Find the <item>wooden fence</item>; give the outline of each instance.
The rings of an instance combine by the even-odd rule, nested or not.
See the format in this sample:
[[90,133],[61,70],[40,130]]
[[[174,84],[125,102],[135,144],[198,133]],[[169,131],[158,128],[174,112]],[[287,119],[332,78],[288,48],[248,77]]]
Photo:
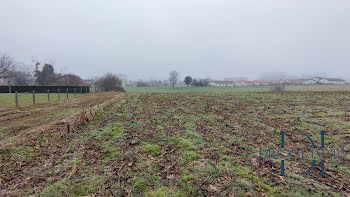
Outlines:
[[15,93],[16,91],[19,93],[30,93],[34,90],[37,93],[46,93],[48,89],[50,92],[54,92],[57,93],[58,89],[63,90],[64,90],[68,89],[69,93],[74,93],[74,91],[76,91],[86,93],[92,92],[92,88],[89,86],[11,86],[8,85],[4,86],[0,86],[0,93]]
[[[58,89],[55,91],[48,89],[45,94],[47,94],[47,102],[50,102],[50,100],[58,100],[58,101],[64,98],[65,96],[67,100],[70,97],[75,97],[78,95],[80,95],[87,94],[92,91],[83,91],[82,88],[78,89],[77,88],[73,88],[73,92],[69,91],[68,87],[64,90]],[[26,93],[26,95],[31,95],[32,99],[32,104],[36,104],[37,102],[37,94],[35,90],[31,90],[33,91],[30,94]],[[16,108],[17,106],[18,108],[20,104],[19,99],[19,92],[15,91],[14,96],[14,100]],[[38,94],[41,94],[42,96],[43,93],[42,92]],[[53,99],[53,97],[55,97],[58,99]]]

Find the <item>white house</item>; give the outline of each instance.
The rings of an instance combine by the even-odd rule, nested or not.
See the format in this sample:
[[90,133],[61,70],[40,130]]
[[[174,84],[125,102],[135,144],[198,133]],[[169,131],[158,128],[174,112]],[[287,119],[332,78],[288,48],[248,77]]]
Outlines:
[[122,87],[124,88],[126,86],[127,76],[126,74],[118,74],[116,75],[122,82]]
[[233,83],[237,86],[248,86],[249,85],[248,81],[242,80],[238,80],[240,81],[236,81]]
[[319,77],[315,77],[313,78],[312,78],[316,83],[323,84],[341,85],[345,84],[346,82],[345,80],[334,78],[325,78]]
[[211,81],[210,84],[210,86],[229,86],[230,87],[235,86],[234,82],[230,81]]
[[257,80],[249,82],[253,85],[260,86],[264,86],[272,84],[272,81]]
[[304,85],[317,84],[315,83],[317,82],[312,79],[302,79],[302,81],[301,81],[303,85]]
[[316,81],[312,79],[292,79],[294,80],[289,80],[289,83],[295,85],[305,85],[316,84]]
[[285,79],[281,79],[280,81],[279,79],[279,84],[290,84],[291,82],[291,80]]

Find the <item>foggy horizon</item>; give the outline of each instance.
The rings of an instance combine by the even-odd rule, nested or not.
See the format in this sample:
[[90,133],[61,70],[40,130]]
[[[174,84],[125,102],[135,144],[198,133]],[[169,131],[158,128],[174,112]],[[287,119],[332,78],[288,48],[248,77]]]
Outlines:
[[350,2],[345,0],[334,2],[322,0],[296,1],[279,1],[275,0],[259,1],[216,1],[200,0],[186,1],[154,0],[146,1],[138,0],[100,3],[96,1],[79,0],[75,1],[39,1],[3,0],[0,17],[5,19],[0,29],[0,54],[4,53],[13,57],[17,61],[31,66],[33,58],[43,61],[53,61],[56,71],[76,74],[86,79],[107,73],[126,74],[129,80],[166,80],[171,70],[180,72],[181,81],[187,74],[195,77],[221,80],[232,77],[245,77],[249,79],[260,79],[270,75],[282,75],[286,77],[301,77],[305,75],[317,75],[350,79],[350,38]]

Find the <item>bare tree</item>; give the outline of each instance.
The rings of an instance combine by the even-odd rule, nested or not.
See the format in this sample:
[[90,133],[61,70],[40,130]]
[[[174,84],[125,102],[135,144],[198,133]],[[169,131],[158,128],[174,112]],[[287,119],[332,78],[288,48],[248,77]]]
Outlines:
[[1,59],[0,60],[0,78],[7,78],[10,71],[12,71],[14,68],[15,63],[13,59],[14,58],[10,58],[12,57],[6,55],[2,55]]
[[9,84],[11,81],[11,85],[28,85],[32,84],[34,80],[33,76],[31,72],[32,68],[31,67],[24,64],[18,63],[16,63],[16,65],[14,69],[9,72],[8,73],[8,80]]
[[177,82],[179,77],[179,73],[176,71],[174,70],[170,72],[169,75],[170,75],[169,78],[169,82],[172,86],[173,88]]

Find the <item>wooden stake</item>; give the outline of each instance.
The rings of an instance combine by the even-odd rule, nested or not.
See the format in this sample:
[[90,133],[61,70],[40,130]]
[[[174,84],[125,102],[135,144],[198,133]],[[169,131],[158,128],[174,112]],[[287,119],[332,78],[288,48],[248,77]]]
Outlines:
[[15,99],[16,107],[18,107],[18,93],[19,92],[15,91]]
[[33,104],[35,104],[35,91],[34,89],[32,95],[33,93]]

